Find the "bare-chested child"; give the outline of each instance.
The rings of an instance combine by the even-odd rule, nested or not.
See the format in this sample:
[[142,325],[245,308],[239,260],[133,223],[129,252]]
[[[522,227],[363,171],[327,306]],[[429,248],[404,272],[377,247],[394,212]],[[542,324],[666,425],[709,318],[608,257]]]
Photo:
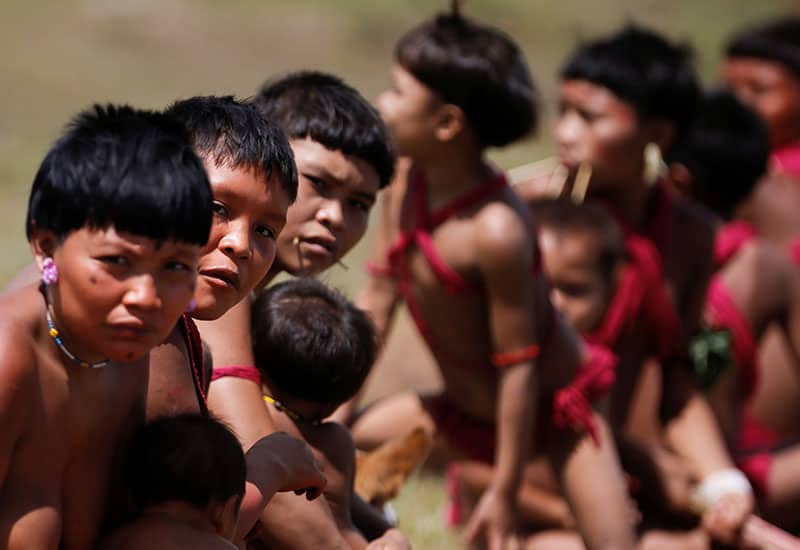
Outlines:
[[211,195],[205,171],[179,123],[164,115],[120,106],[90,108],[76,117],[46,155],[36,175],[31,192],[26,223],[27,235],[43,280],[2,296],[0,382],[0,546],[12,549],[46,548],[89,549],[96,541],[111,481],[119,472],[119,451],[124,449],[133,430],[144,420],[147,367],[138,361],[167,337],[193,295],[201,245],[207,240],[211,219]]
[[[786,249],[795,262],[800,262],[800,222],[796,214],[800,199],[800,100],[800,18],[788,16],[746,29],[732,37],[726,48],[726,57],[722,69],[723,81],[745,102],[755,109],[767,124],[772,152],[770,174],[761,180],[745,203],[738,208],[737,217],[751,224],[761,236]],[[770,366],[763,373],[745,419],[766,440],[778,441],[785,437],[798,437],[800,429],[796,420],[800,414],[800,379],[797,375],[799,361],[780,329],[771,329],[759,347],[759,363]]]
[[221,550],[238,548],[231,543],[235,535],[239,511],[245,488],[246,466],[243,451],[236,437],[220,422],[204,415],[185,413],[177,416],[159,418],[147,424],[133,438],[127,458],[126,477],[129,496],[135,511],[134,519],[113,533],[100,547],[112,550],[139,550],[143,548],[157,548],[161,550]]
[[351,521],[351,506],[355,468],[355,448],[347,428],[338,423],[325,420],[335,409],[358,391],[375,361],[377,346],[374,328],[365,313],[358,309],[342,295],[312,278],[300,278],[277,284],[261,294],[252,306],[252,333],[255,364],[260,372],[264,403],[271,411],[276,428],[303,439],[310,444],[321,463],[328,482],[324,494],[341,535],[350,548],[366,548],[367,542]]
[[[216,214],[212,219],[212,230],[199,259],[201,276],[195,290],[195,299],[188,309],[201,318],[218,317],[234,303],[240,286],[245,296],[270,267],[274,252],[270,252],[271,235],[277,231],[284,218],[287,205],[296,188],[296,174],[288,143],[280,130],[266,122],[250,107],[227,97],[205,97],[177,102],[171,112],[189,133],[190,142],[205,160],[206,168],[213,178],[212,189]],[[184,412],[205,412],[205,395],[209,365],[205,359],[200,340],[191,318],[185,313],[164,343],[155,348],[149,358],[150,367],[147,395],[147,417]],[[307,446],[298,440],[281,433],[262,440],[248,451],[248,495],[245,499],[242,527],[252,523],[264,504],[275,491],[321,486],[324,481]],[[124,513],[124,506],[109,506],[108,523],[112,526]],[[228,286],[214,280],[226,274],[238,285],[232,294]],[[32,274],[24,271],[10,286],[23,287]],[[235,269],[231,269],[220,255],[237,255]],[[260,235],[262,239],[249,239],[250,230]],[[250,527],[243,527],[243,535]]]
[[[567,321],[590,343],[596,361],[604,364],[608,378],[612,382],[616,359],[612,352],[614,324],[626,325],[637,320],[642,294],[629,299],[621,293],[631,294],[633,284],[641,287],[643,281],[635,274],[625,272],[625,253],[622,232],[606,210],[595,204],[575,204],[570,201],[548,200],[536,204],[532,211],[536,223],[543,268],[549,284],[551,300]],[[526,479],[517,496],[521,520],[527,530],[574,529],[575,522],[567,502],[556,493],[547,490],[534,479]],[[448,488],[451,500],[449,514],[451,521],[456,524],[467,516],[475,502],[491,481],[492,466],[481,462],[455,462],[448,467]],[[532,547],[536,537],[531,537],[528,544]],[[609,313],[612,303],[616,303],[613,313]]]
[[[649,374],[661,372],[663,393],[659,408],[667,444],[683,459],[693,476],[700,480],[733,467],[709,405],[697,389],[687,366],[688,339],[699,329],[706,288],[712,268],[713,228],[710,218],[687,201],[673,198],[659,182],[660,170],[659,149],[666,153],[690,125],[700,94],[687,52],[650,31],[630,26],[616,34],[586,43],[568,58],[561,72],[559,116],[554,129],[567,184],[564,190],[605,202],[628,235],[649,241],[650,262],[662,271],[675,307],[664,309],[664,315],[677,317],[681,323],[680,337],[673,339],[672,358],[662,358],[660,371],[646,370]],[[625,338],[611,400],[611,422],[618,434],[625,427],[631,441],[657,448],[660,434],[652,407],[659,402],[657,395],[635,401],[631,395],[647,395],[634,390],[642,379],[642,367],[650,357],[632,330]],[[706,526],[717,538],[730,542],[753,505],[751,496],[731,493],[708,507],[703,519]],[[554,178],[530,181],[517,188],[530,203],[550,193]]]
[[[413,162],[407,180],[393,182],[391,208],[385,209],[371,276],[360,301],[373,316],[379,330],[386,331],[395,305],[404,298],[441,371],[446,386],[440,394],[424,398],[408,392],[374,404],[355,421],[352,432],[358,445],[369,449],[419,423],[438,435],[436,454],[478,458],[495,463],[494,477],[476,507],[467,529],[470,540],[486,539],[491,548],[514,547],[518,536],[516,490],[525,461],[534,452],[547,455],[572,505],[577,523],[590,548],[629,547],[633,544],[630,524],[624,516],[625,500],[623,482],[612,443],[602,420],[588,409],[563,424],[584,423],[598,428],[599,446],[582,430],[557,429],[553,420],[552,394],[572,381],[583,356],[575,336],[551,307],[535,250],[533,224],[524,205],[485,158],[486,147],[506,145],[528,133],[536,122],[536,93],[521,51],[506,34],[455,13],[434,17],[406,33],[396,46],[391,89],[380,95],[379,108],[393,134],[398,151]],[[611,511],[599,523],[595,514],[600,508]]]
[[[780,328],[786,335],[795,355],[800,351],[800,271],[783,251],[757,236],[755,229],[745,222],[735,219],[737,211],[747,200],[767,169],[769,146],[766,128],[756,113],[747,108],[729,94],[719,93],[706,98],[690,132],[674,150],[670,160],[672,179],[687,193],[714,211],[719,217],[715,254],[718,270],[711,283],[706,306],[705,321],[711,329],[724,330],[730,340],[729,346],[719,346],[720,333],[715,333],[693,344],[699,351],[697,359],[705,376],[710,399],[731,448],[738,456],[742,469],[748,474],[759,498],[760,510],[768,519],[790,529],[797,526],[795,511],[800,500],[800,488],[796,482],[799,451],[796,446],[784,446],[782,439],[772,444],[753,439],[753,423],[747,417],[746,408],[771,365],[758,363],[757,348],[771,323]],[[736,369],[720,370],[732,362]]]
[[[252,102],[267,121],[280,127],[288,135],[299,173],[297,201],[286,210],[288,200],[279,191],[282,179],[270,178],[268,190],[278,197],[270,201],[268,196],[259,202],[241,198],[226,206],[226,212],[217,218],[226,231],[221,233],[208,257],[231,264],[221,246],[233,242],[249,243],[254,253],[236,260],[240,266],[249,266],[246,280],[240,276],[237,291],[238,304],[216,321],[216,316],[204,316],[198,326],[214,358],[214,376],[209,397],[210,407],[215,414],[229,422],[246,448],[274,431],[270,416],[263,404],[258,374],[254,369],[250,333],[250,300],[243,300],[259,282],[264,284],[282,270],[297,274],[314,274],[331,266],[352,248],[365,233],[369,214],[379,189],[391,179],[394,159],[387,132],[376,111],[358,92],[334,76],[315,72],[299,72],[269,82]],[[310,503],[291,494],[279,495],[272,499],[261,520],[263,533],[272,535],[272,544],[286,548],[339,548],[343,543],[324,498]],[[229,122],[214,138],[203,137],[210,130],[198,131],[204,142],[213,142],[231,133]],[[245,184],[240,177],[227,186],[228,194]],[[277,236],[261,236],[263,226],[271,228]],[[223,224],[224,216],[232,216],[233,220]],[[376,525],[378,533],[389,525]],[[259,252],[259,246],[268,246],[267,251]]]
[[[185,412],[204,412],[208,370],[199,365],[210,366],[198,349],[199,338],[191,318],[204,321],[216,319],[247,297],[266,274],[275,257],[277,237],[285,224],[287,209],[297,194],[297,173],[288,141],[280,128],[264,119],[252,106],[228,97],[208,96],[178,101],[166,111],[184,125],[194,148],[203,161],[208,174],[213,196],[211,232],[200,257],[197,284],[191,309],[167,341],[153,351],[147,410],[148,418]],[[237,541],[248,532],[275,491],[313,488],[305,495],[311,499],[318,494],[323,482],[307,446],[283,434],[275,434],[252,441],[247,445],[248,487],[242,506]],[[212,412],[220,414],[212,405]]]

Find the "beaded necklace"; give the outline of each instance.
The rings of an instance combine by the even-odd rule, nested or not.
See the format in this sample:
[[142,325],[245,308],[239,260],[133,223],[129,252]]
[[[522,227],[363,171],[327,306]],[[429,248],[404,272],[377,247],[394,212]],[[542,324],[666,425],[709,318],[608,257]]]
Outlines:
[[93,363],[88,362],[81,359],[74,355],[64,344],[60,336],[60,333],[56,327],[48,307],[46,307],[46,318],[49,329],[49,334],[53,339],[61,351],[71,360],[82,368],[100,368],[109,364],[110,360],[105,360]]

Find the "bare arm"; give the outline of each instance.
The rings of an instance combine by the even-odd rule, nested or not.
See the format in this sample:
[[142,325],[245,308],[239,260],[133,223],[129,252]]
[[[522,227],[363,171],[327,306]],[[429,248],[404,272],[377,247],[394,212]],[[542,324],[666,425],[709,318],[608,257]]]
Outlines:
[[[534,314],[535,290],[532,274],[533,252],[530,235],[522,220],[504,204],[486,208],[477,221],[475,243],[480,267],[487,291],[488,311],[493,349],[498,353],[519,352],[537,344]],[[501,369],[497,401],[497,438],[493,479],[478,505],[468,527],[468,536],[473,539],[485,530],[491,547],[498,547],[516,531],[516,493],[523,463],[528,455],[538,393],[538,377],[535,367],[535,359],[524,357]]]
[[[376,273],[377,269],[369,269],[367,278],[356,299],[356,306],[369,313],[376,327],[381,344],[386,342],[391,326],[392,318],[399,300],[399,296],[390,277]],[[395,236],[399,233],[400,205],[406,190],[405,172],[401,172],[389,188],[383,191],[381,197],[381,207],[369,263],[374,268],[388,268],[388,252]]]
[[[701,236],[697,243],[705,250],[694,250],[695,257],[700,258],[702,262],[696,268],[693,288],[689,293],[682,318],[685,329],[676,360],[663,364],[663,381],[662,416],[666,417],[665,434],[670,445],[685,461],[693,475],[700,480],[701,486],[715,474],[726,471],[734,471],[735,467],[726,447],[720,427],[706,398],[700,391],[688,367],[687,351],[689,338],[700,324],[707,286],[713,267],[713,240],[704,241]],[[728,543],[733,542],[741,525],[753,508],[752,494],[730,493],[710,504],[704,512],[703,523],[714,537]]]
[[34,381],[31,375],[32,366],[35,362],[35,356],[28,346],[24,345],[25,340],[20,340],[7,335],[0,339],[0,349],[2,353],[0,360],[0,425],[2,429],[0,433],[0,491],[4,483],[11,463],[15,447],[23,433],[28,420],[30,405],[33,399],[32,385]]
[[675,345],[675,358],[663,363],[663,394],[661,412],[665,424],[667,440],[680,456],[684,458],[695,476],[701,478],[715,471],[733,466],[712,410],[705,397],[698,389],[688,366],[688,341],[700,328],[708,285],[713,269],[713,234],[705,227],[699,227],[691,255],[697,259],[693,272],[693,283],[681,301],[679,310],[683,329],[681,339]]
[[[274,426],[268,410],[263,403],[262,390],[258,385],[249,380],[231,377],[225,377],[212,381],[208,397],[209,406],[213,413],[232,427],[246,450],[258,440],[274,431]],[[212,354],[214,369],[235,365],[254,366],[250,328],[251,301],[245,298],[215,321],[197,321],[202,338],[208,345]]]
[[[393,282],[387,275],[377,272],[388,267],[387,262],[388,251],[393,238],[399,232],[399,200],[403,199],[397,195],[405,192],[405,171],[401,171],[389,188],[382,191],[380,212],[367,270],[366,279],[355,300],[357,307],[367,312],[375,325],[377,335],[381,346],[385,344],[391,331],[392,321],[400,299]],[[367,384],[366,380],[358,393],[338,408],[331,417],[331,420],[349,424],[353,418],[364,388]]]

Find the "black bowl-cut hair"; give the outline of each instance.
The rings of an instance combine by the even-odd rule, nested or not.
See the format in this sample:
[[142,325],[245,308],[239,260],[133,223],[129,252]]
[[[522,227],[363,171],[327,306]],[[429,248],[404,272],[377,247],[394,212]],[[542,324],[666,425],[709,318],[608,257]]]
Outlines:
[[203,509],[213,502],[223,503],[232,497],[243,497],[245,490],[246,466],[243,450],[236,436],[218,420],[198,414],[187,413],[179,415],[158,418],[142,427],[135,435],[131,443],[127,461],[127,479],[131,500],[137,512],[151,506],[171,501],[187,503],[195,508]]
[[113,226],[118,230],[152,238],[158,241],[172,239],[202,246],[207,242],[211,223],[212,196],[204,166],[194,151],[184,127],[168,115],[126,106],[96,105],[74,117],[63,134],[48,151],[35,176],[29,199],[25,231],[30,239],[35,229],[51,230],[59,239],[82,227],[102,228]]
[[275,285],[261,294],[252,308],[252,332],[255,362],[262,375],[282,391],[297,398],[319,403],[338,405],[355,395],[368,375],[377,355],[377,341],[374,327],[367,315],[338,292],[311,278],[300,278]]
[[731,57],[743,57],[758,58],[778,62],[791,71],[796,78],[800,78],[800,17],[795,16],[777,19],[745,30],[735,35],[729,42],[726,49],[726,56]]
[[569,57],[560,74],[562,80],[584,80],[608,89],[620,99],[631,104],[641,118],[662,118],[673,123],[678,137],[688,128],[696,112],[701,95],[701,91],[692,62],[692,54],[688,46],[674,44],[656,32],[633,25],[629,25],[615,34],[583,44]]
[[371,165],[378,175],[381,187],[388,185],[394,172],[395,154],[389,133],[376,109],[356,90],[334,75],[315,71],[298,71],[267,81],[252,100],[263,116],[281,127],[290,139],[311,139],[331,150],[358,157]]
[[398,64],[447,102],[460,108],[483,145],[502,147],[526,136],[536,129],[538,121],[538,94],[522,51],[510,36],[496,28],[478,23],[456,12],[441,14],[413,28],[400,38],[394,51]]
[[767,127],[757,113],[730,92],[716,91],[709,94],[703,102],[700,111],[688,133],[674,148],[668,160],[684,164],[692,175],[692,195],[700,202],[725,219],[732,219],[736,207],[751,194],[757,183],[767,170],[770,148]]
[[292,203],[296,198],[298,182],[297,170],[293,154],[285,134],[279,126],[263,118],[251,104],[239,101],[231,96],[199,96],[175,102],[167,109],[167,113],[179,120],[186,128],[198,155],[220,166],[254,169],[268,178],[274,174]]

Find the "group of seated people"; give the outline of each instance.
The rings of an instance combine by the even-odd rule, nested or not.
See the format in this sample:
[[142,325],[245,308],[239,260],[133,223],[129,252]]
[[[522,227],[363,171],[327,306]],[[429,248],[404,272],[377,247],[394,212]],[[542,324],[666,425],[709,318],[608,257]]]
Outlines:
[[[558,156],[503,173],[488,160],[486,151],[521,140],[536,129],[542,102],[522,52],[510,35],[462,14],[457,1],[450,12],[434,16],[405,33],[395,46],[390,85],[373,106],[353,88],[331,74],[306,70],[271,79],[248,101],[218,95],[179,100],[158,113],[122,105],[97,105],[76,115],[47,153],[33,179],[25,227],[34,260],[0,294],[0,547],[9,549],[170,548],[407,549],[411,543],[366,488],[370,474],[401,480],[424,457],[426,467],[445,472],[449,524],[462,529],[465,544],[495,549],[800,548],[800,446],[800,268],[800,19],[788,17],[743,30],[728,43],[719,85],[704,91],[695,74],[689,48],[634,24],[579,45],[561,65],[554,135]],[[362,391],[402,301],[440,371],[443,389],[435,393],[401,392],[362,407]],[[344,257],[363,236],[379,194],[381,202],[366,279],[354,302],[314,278]],[[415,350],[401,368],[414,369]]]

